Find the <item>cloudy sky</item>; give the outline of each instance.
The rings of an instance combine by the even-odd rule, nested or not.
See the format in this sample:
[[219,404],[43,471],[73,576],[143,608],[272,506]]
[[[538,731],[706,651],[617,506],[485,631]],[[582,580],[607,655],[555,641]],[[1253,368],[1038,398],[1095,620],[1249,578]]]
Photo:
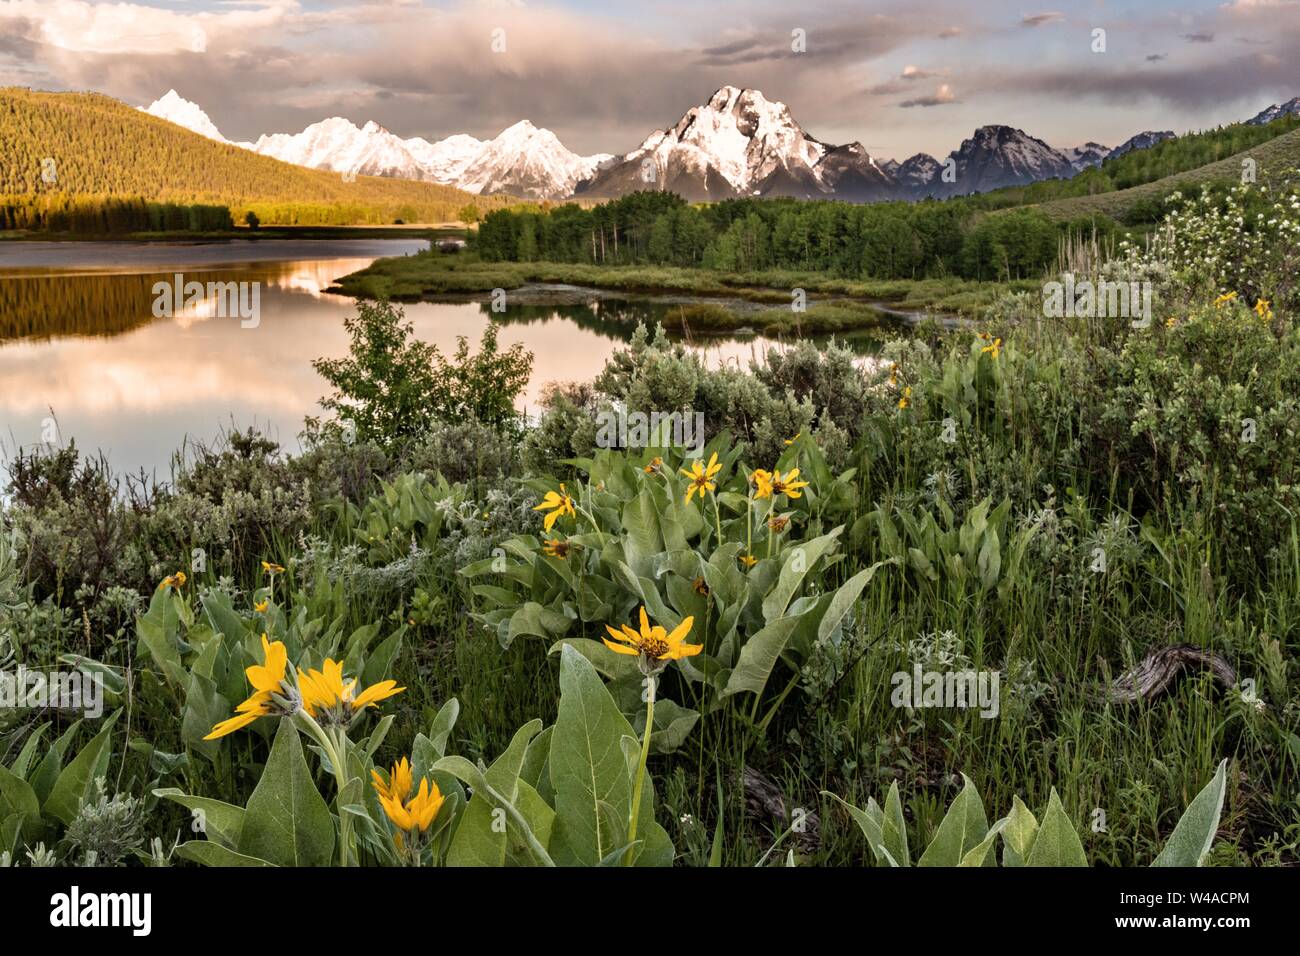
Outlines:
[[377,121],[400,135],[436,138],[463,131],[486,139],[523,117],[554,130],[571,150],[625,152],[725,84],[753,87],[786,104],[808,132],[831,143],[861,141],[874,156],[903,158],[920,150],[945,155],[976,127],[991,122],[1018,126],[1058,147],[1094,140],[1112,146],[1141,129],[1192,130],[1248,117],[1268,105],[1300,94],[1300,0],[1047,0],[1052,6],[1027,6],[1019,0],[869,0],[791,3],[762,0],[535,0],[138,0],[0,0],[0,85],[96,90],[143,106],[171,88],[201,105],[230,140],[254,139],[262,132],[295,131],[328,115]]

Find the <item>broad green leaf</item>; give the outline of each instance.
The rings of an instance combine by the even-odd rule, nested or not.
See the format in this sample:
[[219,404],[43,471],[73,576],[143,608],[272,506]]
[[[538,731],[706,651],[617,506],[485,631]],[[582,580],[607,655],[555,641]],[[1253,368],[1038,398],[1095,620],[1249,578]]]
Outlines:
[[798,589],[820,558],[837,548],[837,539],[843,530],[841,525],[829,533],[792,547],[782,555],[783,559],[776,585],[764,598],[762,608],[764,620],[770,623],[780,618],[785,612]]
[[205,866],[226,868],[243,867],[268,867],[276,865],[260,858],[239,853],[214,842],[200,840],[183,843],[175,849],[176,855],[184,859],[193,861]]
[[94,788],[95,777],[105,759],[111,751],[111,735],[113,726],[121,712],[120,709],[104,721],[99,732],[60,773],[43,805],[43,813],[70,825],[76,817],[83,803]]
[[[447,861],[449,866],[475,866],[500,867],[506,863],[508,819],[487,793],[476,791],[466,807],[451,843]],[[482,774],[488,785],[507,803],[517,809],[519,775],[529,743],[542,729],[542,721],[535,719],[517,731],[508,747]]]
[[45,721],[30,732],[22,749],[10,769],[15,775],[25,780],[33,758],[46,730],[51,726],[51,722]]
[[26,840],[35,840],[41,827],[40,802],[33,788],[20,777],[0,765],[0,819],[6,819],[12,814],[18,814],[22,819],[19,825]]
[[440,757],[445,755],[448,740],[458,718],[460,710],[460,705],[458,699],[454,697],[445,702],[435,717],[430,730],[429,737],[434,750]]
[[982,546],[979,552],[977,564],[982,587],[986,590],[993,588],[997,583],[1001,567],[1001,548],[998,534],[995,528],[989,528],[984,535]]
[[824,640],[835,630],[857,601],[862,591],[872,578],[877,570],[884,565],[896,563],[893,559],[887,559],[876,563],[855,575],[837,589],[818,627],[817,635],[819,640]]
[[963,774],[964,786],[941,822],[932,841],[918,861],[918,866],[954,867],[959,865],[964,857],[984,840],[989,828],[981,799],[972,781]]
[[220,739],[204,740],[217,723],[228,718],[233,710],[230,701],[221,694],[212,680],[195,671],[188,674],[188,683],[181,721],[181,737],[185,745],[215,763],[222,752],[222,743]]
[[62,760],[71,741],[82,723],[82,719],[77,719],[54,741],[28,779],[42,804],[47,799],[61,771],[63,765]]
[[[561,650],[560,699],[548,763],[551,782],[555,792],[555,860],[562,865],[595,865],[626,842],[626,826],[630,811],[632,785],[620,741],[623,736],[636,736],[590,663],[577,650],[566,646]],[[638,823],[638,837],[646,842],[637,859],[639,865],[670,865],[674,853],[665,831],[653,820],[654,793],[647,773]],[[610,808],[608,817],[601,805]]]
[[911,866],[911,861],[905,820],[897,780],[890,784],[881,821],[882,837],[885,848],[899,866]]
[[571,621],[563,615],[544,607],[539,603],[531,601],[523,605],[511,615],[503,646],[507,648],[520,635],[534,636],[550,640],[562,635],[569,628]]
[[1008,822],[1002,833],[1004,843],[1003,858],[1003,865],[1007,867],[1023,866],[1030,852],[1038,832],[1039,825],[1033,814],[1018,796],[1014,796],[1012,810],[1008,817]]
[[1007,824],[1008,818],[1004,817],[993,824],[990,828],[983,841],[964,855],[958,866],[963,867],[973,867],[996,866],[995,862],[990,852],[997,836]]
[[397,658],[405,631],[403,626],[396,631],[375,648],[368,656],[360,675],[361,686],[369,686],[390,678],[393,661]]
[[154,796],[171,800],[190,810],[192,814],[190,829],[201,834],[233,851],[238,845],[246,810],[241,807],[206,797],[189,795],[176,788],[167,788],[153,790]]
[[848,803],[838,796],[828,791],[822,791],[822,795],[833,799],[843,806],[862,831],[878,864],[893,867],[902,865],[887,848],[884,841],[881,823],[881,811],[873,800],[869,800],[868,806],[865,810]]
[[120,669],[102,663],[93,659],[74,653],[69,653],[59,656],[60,662],[68,664],[77,668],[92,679],[96,676],[102,681],[102,686],[105,692],[117,695],[123,694],[126,684],[125,678]]
[[528,783],[545,796],[541,782],[545,779],[545,790],[549,790],[549,776],[544,777],[547,760],[549,756],[551,734],[553,733],[553,726],[547,726],[529,743],[519,775],[521,780]]
[[1196,796],[1183,814],[1165,846],[1152,865],[1160,867],[1197,867],[1202,866],[1216,835],[1226,791],[1226,774],[1227,760],[1223,759],[1218,766],[1212,779]]
[[741,649],[736,666],[729,676],[723,696],[746,692],[761,694],[778,660],[797,630],[806,622],[803,615],[793,615],[780,618],[768,624],[748,639]]
[[1051,789],[1048,806],[1025,865],[1032,867],[1046,866],[1055,867],[1086,867],[1088,863],[1084,849],[1073,824],[1064,809],[1054,788]]
[[588,638],[564,638],[551,646],[547,654],[557,654],[566,646],[571,646],[580,653],[595,667],[598,672],[611,681],[634,677],[639,674],[635,657],[616,653],[602,642]]
[[304,756],[299,734],[290,718],[282,718],[269,756],[261,777],[248,802],[238,845],[238,852],[284,866],[325,866],[331,864],[336,842],[334,821],[328,806],[318,791]]

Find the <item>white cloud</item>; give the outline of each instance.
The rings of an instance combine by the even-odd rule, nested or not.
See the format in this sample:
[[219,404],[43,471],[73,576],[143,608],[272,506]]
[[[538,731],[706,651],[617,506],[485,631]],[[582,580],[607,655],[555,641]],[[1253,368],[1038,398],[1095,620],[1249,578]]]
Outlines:
[[25,26],[26,39],[69,53],[120,55],[125,54],[205,53],[216,46],[240,47],[251,36],[280,25],[299,8],[296,0],[271,0],[234,5],[218,13],[185,12],[132,3],[97,4],[78,0],[0,0],[0,21]]

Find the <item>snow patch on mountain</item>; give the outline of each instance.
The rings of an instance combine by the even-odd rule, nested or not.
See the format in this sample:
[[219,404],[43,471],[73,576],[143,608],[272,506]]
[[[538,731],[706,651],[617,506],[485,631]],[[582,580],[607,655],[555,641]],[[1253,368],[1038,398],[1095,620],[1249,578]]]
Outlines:
[[1109,152],[1106,158],[1111,159],[1117,158],[1131,151],[1150,148],[1164,141],[1175,138],[1174,131],[1169,130],[1165,131],[1145,131],[1135,135]]
[[[703,104],[689,109],[674,126],[652,133],[635,149],[613,161],[580,190],[596,196],[617,195],[643,188],[674,190],[691,199],[713,199],[744,195],[822,196],[835,192],[835,183],[848,175],[856,190],[886,184],[889,177],[858,143],[835,148],[808,135],[791,115],[786,104],[768,99],[759,91],[723,85]],[[832,151],[836,153],[829,163],[822,163]]]
[[1020,185],[1052,178],[1070,178],[1077,171],[1064,154],[1021,130],[1002,125],[989,125],[977,129],[971,138],[964,140],[959,148],[950,155],[956,165],[956,181],[937,191],[945,196],[987,191],[1007,186]]
[[180,96],[175,89],[171,89],[163,96],[156,100],[150,106],[139,108],[144,112],[183,127],[218,142],[229,143],[205,112],[196,104]]
[[467,134],[455,134],[442,140],[429,142],[417,136],[404,141],[406,149],[427,173],[430,180],[443,184],[454,184],[458,182],[465,170],[483,150],[485,142]]
[[895,166],[894,179],[903,186],[912,187],[920,187],[929,185],[936,177],[943,165],[931,155],[924,153],[917,153]]
[[1284,103],[1272,105],[1245,122],[1248,125],[1264,125],[1287,115],[1300,115],[1300,95]]
[[309,126],[300,133],[263,135],[253,146],[253,151],[293,164],[343,173],[413,179],[427,179],[424,168],[403,140],[372,121],[359,128],[349,120],[335,116]]
[[1099,166],[1108,156],[1111,152],[1110,148],[1095,142],[1088,142],[1081,145],[1059,150],[1068,160],[1076,172],[1081,172],[1088,168]]
[[479,152],[464,168],[455,183],[461,188],[479,194],[504,192],[536,199],[562,198],[571,195],[578,183],[591,178],[600,166],[612,158],[608,153],[584,157],[569,151],[552,132],[524,120],[513,125],[485,144]]

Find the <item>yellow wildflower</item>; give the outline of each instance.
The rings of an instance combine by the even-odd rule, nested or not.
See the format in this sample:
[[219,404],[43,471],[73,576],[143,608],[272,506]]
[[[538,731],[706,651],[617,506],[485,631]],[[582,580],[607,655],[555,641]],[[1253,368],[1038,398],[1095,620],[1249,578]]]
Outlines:
[[640,610],[640,632],[625,624],[619,629],[606,625],[607,632],[616,640],[603,639],[605,644],[616,653],[640,657],[643,671],[661,669],[668,662],[699,654],[704,646],[685,644],[684,640],[693,626],[693,617],[689,616],[683,619],[671,633],[661,626],[650,624],[646,610],[643,605]]
[[688,485],[684,503],[689,503],[697,491],[702,501],[706,492],[713,492],[716,488],[715,478],[722,466],[717,460],[717,452],[713,453],[707,466],[697,459],[693,462],[690,470],[681,469],[681,473],[691,479]]
[[660,473],[663,465],[663,458],[657,456],[648,464],[643,469],[645,473],[650,474]]
[[1270,321],[1273,316],[1271,308],[1271,304],[1269,300],[1261,298],[1256,303],[1254,310],[1257,315],[1265,321]]
[[265,573],[272,574],[282,573],[286,570],[284,566],[263,560],[261,564],[262,569]]
[[555,557],[562,560],[567,558],[572,547],[567,540],[549,539],[543,542],[543,553],[548,556]]
[[779,471],[774,471],[770,479],[771,493],[776,494],[785,494],[792,499],[796,499],[802,496],[800,489],[808,486],[809,482],[796,480],[800,473],[800,469],[796,468],[788,472],[783,478]]
[[903,388],[902,396],[899,399],[897,405],[898,409],[905,409],[909,407],[912,390],[910,386]]
[[400,802],[405,801],[409,795],[413,785],[412,770],[408,759],[404,757],[394,764],[386,782],[376,768],[371,770],[373,786],[382,800],[394,800]]
[[261,637],[263,652],[263,663],[246,668],[246,678],[255,691],[250,697],[236,707],[237,715],[219,723],[203,739],[208,740],[220,738],[246,726],[262,716],[286,712],[280,704],[292,695],[291,690],[285,687],[284,680],[287,667],[287,649],[281,641],[269,642],[265,632]]
[[576,516],[573,500],[567,493],[565,484],[561,483],[558,491],[548,491],[541,502],[532,509],[536,511],[549,511],[544,520],[544,530],[549,532],[559,517],[563,515]]
[[1222,294],[1215,299],[1214,303],[1215,307],[1221,307],[1235,300],[1238,294],[1235,290],[1227,293]]
[[269,599],[263,599],[262,601],[255,603],[254,607],[255,613],[265,613],[269,607]]
[[405,687],[397,687],[394,680],[385,680],[371,686],[360,693],[356,693],[357,679],[344,681],[341,662],[326,659],[321,670],[297,671],[298,685],[302,697],[303,709],[314,718],[328,718],[337,723],[349,723],[353,716],[368,706],[377,706],[378,702],[405,691]]
[[1001,349],[1002,342],[1001,338],[996,338],[988,345],[981,348],[981,354],[986,353],[990,354],[991,358],[995,360],[999,358]]
[[752,568],[757,562],[759,560],[750,554],[749,553],[738,555],[738,560],[747,568]]
[[[422,777],[419,788],[414,797],[410,796],[414,783],[409,761],[404,757],[394,765],[386,782],[377,770],[372,770],[372,784],[388,819],[400,830],[409,835],[414,831],[425,832],[436,818],[445,799],[437,785]],[[403,846],[402,836],[396,835],[397,846]]]

